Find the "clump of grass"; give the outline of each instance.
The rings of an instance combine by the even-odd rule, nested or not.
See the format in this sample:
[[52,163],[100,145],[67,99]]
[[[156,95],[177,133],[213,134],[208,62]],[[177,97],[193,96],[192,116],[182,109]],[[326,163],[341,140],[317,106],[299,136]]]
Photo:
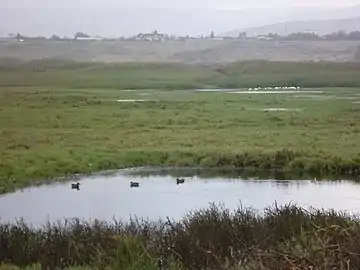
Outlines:
[[0,225],[0,241],[1,247],[0,262],[21,267],[41,265],[41,269],[80,267],[89,267],[113,269],[158,269],[165,266],[171,269],[322,269],[356,269],[360,263],[360,221],[358,216],[353,216],[331,210],[305,209],[292,205],[270,207],[263,213],[259,213],[252,209],[242,208],[232,211],[212,204],[209,208],[189,213],[180,221],[166,221],[152,222],[141,220],[133,220],[127,223],[95,221],[91,223],[75,220],[53,224],[48,224],[42,228],[32,228],[22,222]]

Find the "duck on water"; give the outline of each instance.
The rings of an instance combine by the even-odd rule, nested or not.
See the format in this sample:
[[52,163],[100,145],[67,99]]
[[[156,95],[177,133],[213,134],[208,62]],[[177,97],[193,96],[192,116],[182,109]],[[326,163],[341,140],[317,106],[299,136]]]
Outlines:
[[177,178],[177,185],[184,184],[185,183],[185,179],[181,178]]
[[80,183],[73,183],[72,185],[71,183],[71,188],[74,189],[80,190]]
[[131,182],[130,185],[131,188],[138,188],[140,186],[138,182]]
[[[140,187],[140,186],[139,182],[130,182],[130,187],[132,188],[136,188]],[[71,183],[71,188],[74,189],[80,190],[80,183],[73,183],[72,185]],[[176,181],[177,181],[177,185],[183,184],[185,183],[185,179],[181,178],[177,178]]]

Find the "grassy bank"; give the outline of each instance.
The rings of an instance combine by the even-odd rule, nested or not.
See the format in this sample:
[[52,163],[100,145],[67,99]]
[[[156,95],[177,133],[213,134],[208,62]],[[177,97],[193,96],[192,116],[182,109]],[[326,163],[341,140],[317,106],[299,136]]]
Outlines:
[[[303,93],[269,94],[243,94],[220,92],[205,93],[188,90],[165,90],[169,85],[173,86],[179,82],[191,83],[187,76],[198,76],[193,70],[203,69],[199,66],[183,67],[184,75],[170,76],[171,71],[178,75],[178,67],[157,65],[150,71],[148,65],[129,64],[124,66],[111,66],[61,62],[56,64],[55,70],[43,72],[28,71],[30,63],[9,66],[0,71],[1,82],[0,93],[0,188],[1,192],[31,184],[33,180],[46,179],[79,173],[138,166],[176,166],[225,167],[241,169],[250,167],[265,170],[281,170],[325,174],[359,175],[360,166],[360,113],[360,90],[356,88],[336,88],[302,89]],[[340,65],[330,64],[301,64],[305,67],[298,73],[315,73],[314,67],[325,66],[319,71],[336,70],[351,77],[353,64]],[[277,73],[287,70],[286,76],[296,73],[297,69],[290,69],[292,63],[257,67],[257,62],[246,72]],[[158,90],[137,90],[133,91],[114,89],[118,84],[100,87],[103,82],[111,83],[110,76],[116,81],[137,83],[143,87],[156,86]],[[218,72],[241,78],[239,66],[222,66]],[[146,102],[117,102],[131,99],[140,99]],[[142,76],[149,76],[149,83]],[[307,70],[305,65],[310,65],[311,69]]]
[[[231,212],[213,205],[209,208],[189,214],[180,222],[165,221],[151,222],[136,220],[126,224],[117,222],[109,223],[98,221],[91,223],[74,220],[64,223],[50,224],[38,230],[21,223],[0,225],[0,239],[1,245],[0,262],[5,264],[2,269],[13,269],[9,265],[21,267],[32,266],[28,269],[54,269],[58,267],[64,269],[236,269],[357,269],[360,262],[360,228],[359,217],[334,212],[313,209],[309,211],[295,206],[273,207],[260,214],[250,209],[241,209]],[[159,268],[159,261],[167,268]]]
[[[311,89],[324,91],[318,93],[304,92],[300,94],[244,94],[213,92],[144,90],[131,91],[111,89],[79,89],[55,87],[1,87],[0,92],[0,185],[2,192],[14,188],[28,185],[37,179],[47,179],[67,175],[138,166],[187,166],[244,168],[249,167],[267,170],[297,170],[303,172],[322,174],[339,174],[358,175],[360,167],[360,154],[359,150],[360,138],[360,104],[360,90],[356,88],[333,88]],[[117,102],[125,99],[145,99],[149,102]]]

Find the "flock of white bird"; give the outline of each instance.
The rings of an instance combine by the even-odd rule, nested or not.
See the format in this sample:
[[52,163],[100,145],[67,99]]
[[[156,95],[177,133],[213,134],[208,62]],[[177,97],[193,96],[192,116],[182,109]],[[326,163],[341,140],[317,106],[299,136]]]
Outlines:
[[298,86],[278,86],[274,87],[264,87],[266,88],[259,87],[253,88],[249,88],[249,91],[267,90],[293,90],[300,89],[300,87]]

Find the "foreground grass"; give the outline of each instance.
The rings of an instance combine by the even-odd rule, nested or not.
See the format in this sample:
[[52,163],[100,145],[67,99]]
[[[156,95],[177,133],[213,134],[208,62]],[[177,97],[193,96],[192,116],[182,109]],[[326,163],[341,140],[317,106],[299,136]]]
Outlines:
[[[2,192],[31,184],[38,179],[50,179],[67,175],[138,166],[180,166],[229,167],[239,169],[251,167],[264,170],[296,170],[309,173],[328,174],[358,175],[360,167],[360,107],[357,103],[360,99],[360,90],[355,88],[338,88],[322,89],[323,94],[282,94],[274,95],[219,93],[201,93],[193,91],[127,91],[107,89],[83,89],[36,87],[2,87],[0,91],[0,188]],[[118,99],[144,99],[155,100],[150,102],[117,102]],[[269,108],[285,108],[290,111],[262,111]]]
[[[213,205],[209,208],[188,214],[181,222],[164,221],[154,222],[134,220],[126,224],[117,222],[109,223],[98,221],[91,223],[75,220],[68,221],[64,223],[51,224],[39,229],[32,228],[22,222],[0,225],[0,241],[1,245],[0,262],[4,263],[1,269],[17,269],[16,266],[28,269],[104,269],[280,269],[358,269],[360,262],[360,226],[359,217],[331,211],[307,210],[292,205],[270,208],[260,215],[250,209],[241,209],[231,212]],[[159,268],[160,261],[164,268]]]

